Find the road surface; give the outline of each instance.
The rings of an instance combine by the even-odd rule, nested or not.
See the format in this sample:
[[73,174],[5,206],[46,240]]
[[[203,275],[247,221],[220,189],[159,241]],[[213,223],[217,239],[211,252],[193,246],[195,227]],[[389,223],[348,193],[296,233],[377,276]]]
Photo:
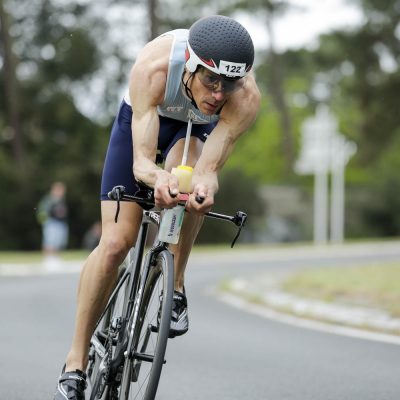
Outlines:
[[[400,395],[400,349],[398,345],[341,336],[301,328],[270,320],[239,310],[219,301],[214,294],[216,283],[241,275],[290,270],[310,265],[344,264],[373,260],[369,252],[355,253],[298,253],[294,256],[282,253],[266,257],[261,253],[250,258],[241,253],[234,253],[230,255],[194,256],[188,271],[186,284],[189,300],[190,330],[187,335],[170,341],[167,350],[167,363],[164,369],[157,398],[161,400],[195,400],[199,399],[254,400],[398,400]],[[0,278],[0,314],[2,318],[0,334],[0,400],[40,400],[51,399],[73,330],[75,288],[79,277],[76,273]],[[392,249],[387,254],[383,251],[375,255],[377,259],[400,259],[400,252]]]

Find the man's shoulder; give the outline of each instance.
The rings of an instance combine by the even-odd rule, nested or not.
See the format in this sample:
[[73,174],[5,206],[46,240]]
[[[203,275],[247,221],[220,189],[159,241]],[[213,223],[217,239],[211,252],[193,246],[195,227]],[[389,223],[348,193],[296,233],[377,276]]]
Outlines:
[[187,29],[175,29],[166,32],[162,34],[157,38],[160,38],[166,36],[171,36],[176,40],[182,40],[186,41],[188,38],[189,34],[189,30]]
[[254,121],[260,108],[261,95],[253,76],[246,77],[246,82],[243,88],[234,93],[232,97],[227,102],[222,109],[221,114],[221,119],[227,124],[234,127],[236,131],[240,134],[246,131]]
[[245,78],[246,81],[242,89],[236,92],[230,99],[229,103],[233,105],[232,111],[236,113],[241,111],[245,113],[251,111],[256,107],[258,108],[261,96],[259,89],[253,75],[250,75]]
[[170,31],[166,32],[157,37],[146,44],[139,53],[137,58],[136,63],[151,64],[160,65],[160,63],[167,68],[171,52],[172,46],[177,43],[186,43],[188,36],[188,29],[177,29]]
[[136,77],[135,82],[142,80],[146,81],[146,77],[150,78],[160,73],[166,75],[167,69],[168,71],[169,58],[172,42],[172,37],[158,37],[145,45],[139,53],[137,57],[132,71],[135,77]]

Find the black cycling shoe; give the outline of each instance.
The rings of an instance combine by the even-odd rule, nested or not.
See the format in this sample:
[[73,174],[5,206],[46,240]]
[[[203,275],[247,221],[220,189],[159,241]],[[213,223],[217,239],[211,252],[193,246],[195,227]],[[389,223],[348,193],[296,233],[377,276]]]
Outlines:
[[173,297],[172,310],[171,323],[169,337],[172,338],[183,335],[188,331],[189,323],[188,318],[187,303],[187,299],[185,293],[186,292],[182,293],[175,290]]
[[64,368],[59,380],[55,395],[53,400],[85,400],[85,396],[84,391],[87,385],[86,382],[86,374],[79,370],[68,372],[64,372]]

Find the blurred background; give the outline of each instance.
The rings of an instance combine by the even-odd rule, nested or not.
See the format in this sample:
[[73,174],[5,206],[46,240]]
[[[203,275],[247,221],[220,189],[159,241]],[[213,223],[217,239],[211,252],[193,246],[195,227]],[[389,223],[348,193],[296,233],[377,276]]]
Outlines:
[[[357,146],[357,151],[350,159],[346,169],[345,222],[345,239],[382,238],[400,236],[400,68],[400,0],[327,0],[316,3],[311,0],[291,1],[241,0],[138,0],[0,0],[0,250],[36,250],[42,247],[41,223],[43,198],[54,182],[62,182],[66,188],[65,199],[69,232],[68,249],[92,247],[90,233],[100,218],[99,192],[102,167],[113,119],[127,86],[127,77],[138,51],[148,40],[170,29],[187,28],[199,17],[220,13],[236,18],[251,32],[257,49],[255,72],[263,97],[261,110],[252,129],[242,137],[222,173],[215,210],[228,213],[241,208],[249,213],[249,225],[241,242],[262,243],[308,241],[313,239],[314,175],[296,174],[296,163],[302,150],[303,121],[313,116],[320,105],[324,104],[336,118],[338,132]],[[228,242],[232,237],[232,227],[210,222],[205,223],[198,243]]]

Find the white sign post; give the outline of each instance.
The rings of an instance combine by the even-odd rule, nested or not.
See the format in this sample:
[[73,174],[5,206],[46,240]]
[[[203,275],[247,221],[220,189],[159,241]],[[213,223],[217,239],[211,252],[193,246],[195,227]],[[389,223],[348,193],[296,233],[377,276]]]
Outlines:
[[330,240],[336,242],[342,242],[344,235],[344,171],[349,159],[356,152],[356,145],[352,142],[347,141],[337,130],[337,121],[326,106],[322,105],[317,108],[315,116],[306,120],[302,127],[302,146],[300,156],[295,167],[297,174],[314,174],[314,243],[323,244],[328,241],[328,181],[329,173],[332,173],[331,207],[330,222]]
[[331,161],[332,183],[331,206],[331,216],[330,235],[331,241],[339,243],[343,242],[344,236],[344,198],[345,176],[345,168],[351,156],[356,153],[356,147],[355,143],[348,141],[341,135],[332,136],[332,154]]

